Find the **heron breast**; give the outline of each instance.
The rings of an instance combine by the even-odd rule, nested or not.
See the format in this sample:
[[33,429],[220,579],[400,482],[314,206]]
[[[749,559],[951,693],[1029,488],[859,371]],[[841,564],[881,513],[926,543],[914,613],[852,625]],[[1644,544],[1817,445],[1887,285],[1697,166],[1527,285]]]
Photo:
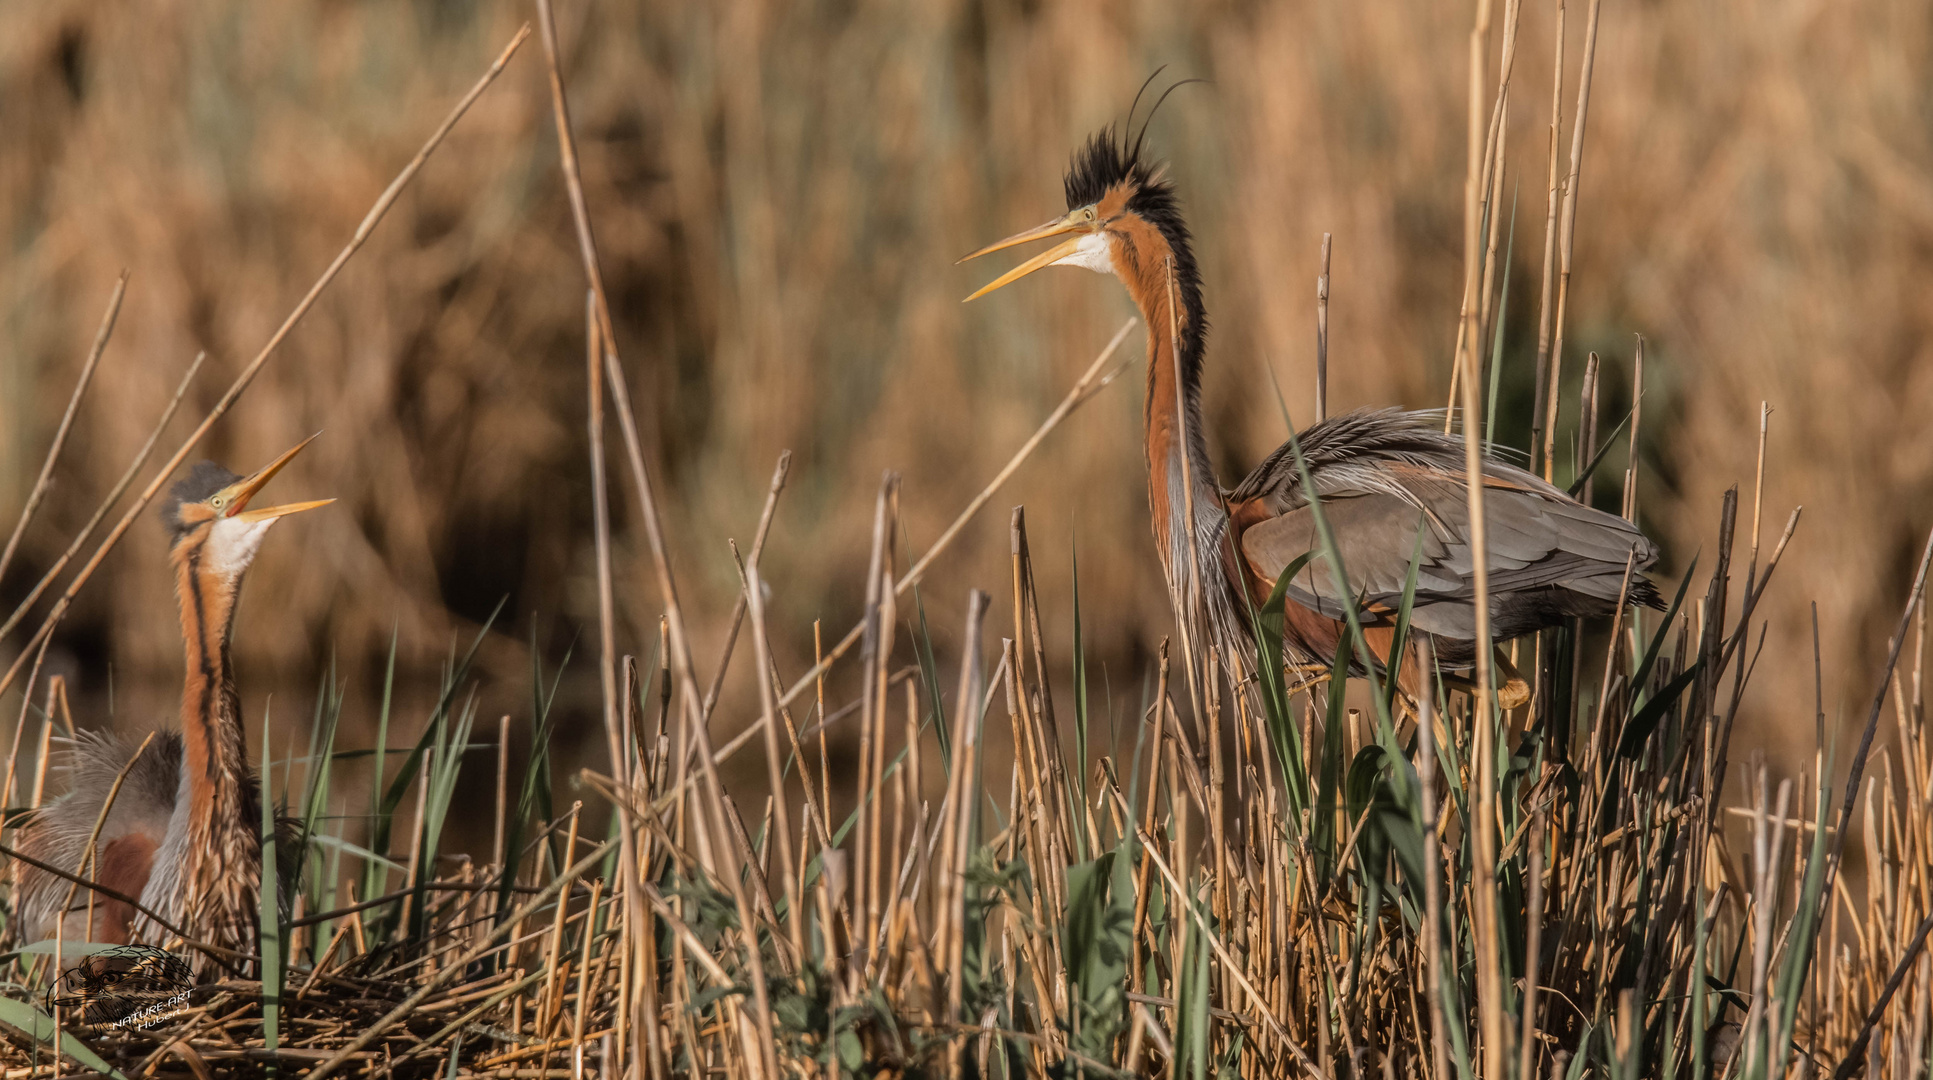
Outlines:
[[[141,833],[131,833],[111,841],[101,849],[97,881],[124,895],[137,897],[142,894],[151,875],[157,844],[151,837]],[[104,898],[97,904],[93,941],[114,944],[128,944],[132,924],[136,913],[132,905],[120,900]]]

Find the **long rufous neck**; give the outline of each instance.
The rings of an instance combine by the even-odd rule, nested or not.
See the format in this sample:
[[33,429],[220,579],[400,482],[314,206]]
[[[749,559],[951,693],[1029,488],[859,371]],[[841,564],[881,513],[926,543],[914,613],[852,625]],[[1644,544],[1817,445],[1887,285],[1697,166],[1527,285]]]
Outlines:
[[1197,518],[1219,512],[1219,489],[1207,456],[1198,399],[1197,372],[1201,339],[1200,314],[1183,299],[1182,285],[1173,269],[1173,250],[1158,228],[1135,219],[1126,227],[1125,260],[1117,256],[1117,271],[1140,310],[1147,327],[1147,390],[1144,409],[1144,437],[1155,531],[1171,573],[1182,564],[1176,557],[1183,554],[1170,522],[1182,520],[1191,501]]
[[174,559],[186,664],[180,717],[195,820],[212,826],[239,821],[248,770],[245,740],[230,659],[230,639],[240,586],[239,575],[222,574],[207,565],[199,546],[177,551]]

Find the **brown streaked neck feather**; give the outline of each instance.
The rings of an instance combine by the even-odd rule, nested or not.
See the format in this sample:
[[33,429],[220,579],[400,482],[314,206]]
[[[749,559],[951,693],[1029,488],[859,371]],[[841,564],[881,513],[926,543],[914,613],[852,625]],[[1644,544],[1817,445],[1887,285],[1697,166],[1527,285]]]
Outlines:
[[239,823],[248,771],[240,708],[232,676],[230,644],[240,580],[218,573],[208,565],[201,545],[183,543],[173,555],[187,668],[180,713],[187,767],[193,779],[194,820],[219,827]]
[[[190,540],[177,545],[174,557],[187,667],[182,700],[183,773],[188,806],[177,805],[168,845],[180,862],[171,869],[169,895],[158,898],[159,910],[204,942],[246,953],[255,950],[260,865],[259,808],[248,763],[240,709],[230,662],[230,642],[240,585],[240,574],[224,574],[210,566],[203,546]],[[200,958],[192,962],[201,976],[211,974],[212,968]]]
[[[1201,343],[1200,313],[1183,300],[1178,318],[1173,298],[1181,297],[1181,282],[1171,280],[1170,267],[1177,255],[1163,231],[1143,219],[1130,215],[1109,226],[1121,241],[1115,246],[1118,272],[1146,321],[1148,350],[1147,391],[1144,408],[1145,442],[1154,525],[1166,561],[1172,548],[1170,519],[1181,515],[1182,448],[1185,440],[1196,513],[1219,505],[1219,490],[1208,458],[1199,409],[1198,371]],[[1181,348],[1175,346],[1175,327],[1181,328]]]

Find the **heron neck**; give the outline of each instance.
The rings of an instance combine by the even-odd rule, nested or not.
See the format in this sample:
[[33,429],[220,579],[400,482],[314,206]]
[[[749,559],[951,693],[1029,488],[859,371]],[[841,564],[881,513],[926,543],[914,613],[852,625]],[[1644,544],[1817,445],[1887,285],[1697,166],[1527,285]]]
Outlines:
[[208,829],[241,822],[248,770],[240,707],[230,659],[230,642],[241,576],[219,573],[207,566],[200,547],[185,547],[174,558],[187,668],[180,711],[193,820]]
[[[1171,571],[1185,564],[1185,534],[1171,527],[1171,522],[1184,520],[1191,505],[1197,521],[1220,512],[1219,490],[1207,453],[1199,402],[1199,369],[1203,318],[1197,293],[1191,304],[1169,272],[1174,252],[1158,229],[1146,225],[1130,238],[1132,272],[1121,274],[1147,325],[1147,380],[1144,410],[1144,443],[1149,473],[1150,504],[1163,558]],[[1181,308],[1178,318],[1174,312],[1177,298]]]

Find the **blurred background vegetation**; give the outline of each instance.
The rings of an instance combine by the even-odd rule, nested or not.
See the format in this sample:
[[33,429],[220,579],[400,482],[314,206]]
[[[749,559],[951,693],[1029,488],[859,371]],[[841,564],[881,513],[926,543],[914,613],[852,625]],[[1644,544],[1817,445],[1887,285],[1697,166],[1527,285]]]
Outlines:
[[[563,5],[558,13],[586,182],[631,383],[665,483],[674,556],[708,671],[737,585],[724,538],[749,539],[775,455],[793,449],[793,475],[765,562],[782,672],[809,665],[813,618],[835,639],[857,618],[874,495],[884,469],[903,473],[901,558],[920,551],[1008,457],[1132,309],[1114,283],[1061,271],[965,307],[959,299],[1002,267],[952,264],[960,254],[1061,211],[1060,175],[1077,141],[1122,116],[1149,72],[1207,79],[1169,100],[1148,136],[1176,179],[1198,240],[1213,328],[1204,402],[1224,483],[1286,437],[1271,371],[1298,426],[1312,420],[1313,290],[1321,233],[1334,233],[1330,406],[1443,404],[1460,290],[1467,4],[717,1]],[[1819,601],[1828,713],[1865,695],[1933,500],[1933,442],[1919,436],[1933,388],[1933,7],[1913,0],[1612,0],[1604,5],[1583,171],[1563,397],[1568,434],[1586,351],[1604,354],[1606,430],[1628,409],[1634,334],[1648,339],[1641,473],[1644,524],[1666,543],[1672,577],[1714,536],[1720,491],[1750,482],[1760,400],[1773,407],[1766,500],[1768,543],[1795,502],[1807,517],[1764,608],[1770,634],[1746,723],[1811,726],[1810,601]],[[185,434],[308,287],[389,179],[530,11],[516,3],[116,3],[40,0],[0,7],[0,520],[10,524],[37,470],[118,271],[132,271],[128,300],[49,501],[0,593],[8,610],[58,554],[123,468],[196,352],[210,357],[170,435]],[[271,691],[304,703],[328,663],[361,692],[374,690],[394,630],[403,669],[432,679],[446,650],[509,597],[484,658],[502,712],[527,702],[530,642],[554,665],[575,642],[585,676],[596,610],[584,433],[583,294],[540,62],[529,48],[477,106],[203,449],[242,472],[321,429],[270,496],[342,500],[281,530],[253,571],[236,648],[251,711]],[[1171,624],[1146,521],[1138,378],[1130,376],[1056,432],[922,589],[936,636],[956,634],[967,589],[1007,580],[1006,505],[1026,503],[1045,590],[1078,553],[1087,646],[1128,720],[1147,656]],[[144,726],[173,715],[180,661],[161,528],[149,520],[117,551],[64,627],[53,664],[120,723]],[[1545,202],[1554,5],[1525,3],[1506,154],[1516,206],[1499,438],[1525,445]],[[625,488],[617,488],[622,645],[649,656],[659,607]],[[1585,4],[1572,0],[1563,113],[1571,115]],[[1049,604],[1048,640],[1067,640],[1071,605]],[[574,698],[590,747],[589,691]]]

